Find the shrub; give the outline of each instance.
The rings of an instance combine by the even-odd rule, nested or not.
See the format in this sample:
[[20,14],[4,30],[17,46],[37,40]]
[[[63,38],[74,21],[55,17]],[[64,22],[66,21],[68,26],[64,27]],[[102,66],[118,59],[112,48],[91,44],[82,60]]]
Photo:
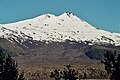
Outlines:
[[50,78],[54,78],[56,80],[62,80],[60,79],[69,80],[77,80],[78,78],[78,71],[77,71],[70,66],[72,65],[66,65],[66,69],[65,67],[63,71],[56,70],[58,69],[54,70],[54,72],[51,72]]

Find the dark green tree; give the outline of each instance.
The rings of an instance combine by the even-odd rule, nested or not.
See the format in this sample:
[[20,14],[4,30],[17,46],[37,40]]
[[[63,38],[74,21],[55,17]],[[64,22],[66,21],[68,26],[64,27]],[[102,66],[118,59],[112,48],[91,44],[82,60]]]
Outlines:
[[23,74],[21,74],[19,75],[18,71],[17,64],[10,56],[9,54],[5,54],[1,49],[0,51],[0,80],[24,80]]
[[120,80],[120,54],[117,54],[115,50],[113,54],[111,51],[107,51],[104,55],[105,59],[100,62],[104,63],[105,67],[105,69],[110,77],[111,80]]

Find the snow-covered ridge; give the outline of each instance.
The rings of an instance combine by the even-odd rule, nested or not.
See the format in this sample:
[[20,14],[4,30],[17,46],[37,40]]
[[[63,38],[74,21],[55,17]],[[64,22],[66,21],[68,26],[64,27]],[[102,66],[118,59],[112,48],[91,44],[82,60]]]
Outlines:
[[49,42],[53,41],[57,41],[62,42],[68,39],[68,40],[72,40],[80,42],[83,41],[83,42],[88,41],[90,42],[90,46],[91,45],[95,43],[101,44],[107,43],[109,44],[120,45],[120,34],[118,33],[113,33],[99,29],[97,29],[88,23],[79,18],[75,15],[71,13],[67,12],[59,16],[57,16],[50,14],[46,14],[39,16],[35,18],[22,21],[14,23],[6,24],[1,24],[0,27],[0,37],[6,38],[10,40],[11,41],[15,40],[16,41],[20,43],[25,41],[26,39],[30,39],[35,40],[42,41],[44,40]]

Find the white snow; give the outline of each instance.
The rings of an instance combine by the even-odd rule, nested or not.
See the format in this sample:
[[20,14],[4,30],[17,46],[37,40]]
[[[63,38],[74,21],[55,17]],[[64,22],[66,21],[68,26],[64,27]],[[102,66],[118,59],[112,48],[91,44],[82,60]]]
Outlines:
[[[66,39],[80,41],[78,42],[85,41],[90,41],[92,44],[97,43],[106,43],[115,44],[116,46],[120,45],[120,34],[118,33],[113,33],[106,31],[97,29],[85,21],[79,18],[75,15],[71,13],[65,13],[59,16],[57,16],[47,13],[49,14],[46,14],[39,16],[35,18],[22,21],[17,22],[15,23],[5,24],[1,24],[0,27],[0,37],[11,38],[11,37],[15,39],[16,40],[15,36],[19,37],[20,38],[22,42],[29,38],[35,40],[41,41],[45,40],[50,42],[51,41],[57,41],[62,42],[66,40]],[[16,35],[13,37],[11,36]]]

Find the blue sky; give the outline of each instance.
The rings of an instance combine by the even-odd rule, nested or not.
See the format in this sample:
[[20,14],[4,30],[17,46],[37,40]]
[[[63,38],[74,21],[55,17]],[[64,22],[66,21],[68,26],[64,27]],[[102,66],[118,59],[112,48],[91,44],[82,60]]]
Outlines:
[[81,18],[85,20],[98,28],[99,28],[110,31],[115,32],[120,32],[120,0],[0,0],[0,22],[1,24],[4,23],[16,22],[17,21],[26,19],[35,17],[41,15],[45,13],[51,13],[57,15],[59,15],[67,11],[68,12],[72,12]]

